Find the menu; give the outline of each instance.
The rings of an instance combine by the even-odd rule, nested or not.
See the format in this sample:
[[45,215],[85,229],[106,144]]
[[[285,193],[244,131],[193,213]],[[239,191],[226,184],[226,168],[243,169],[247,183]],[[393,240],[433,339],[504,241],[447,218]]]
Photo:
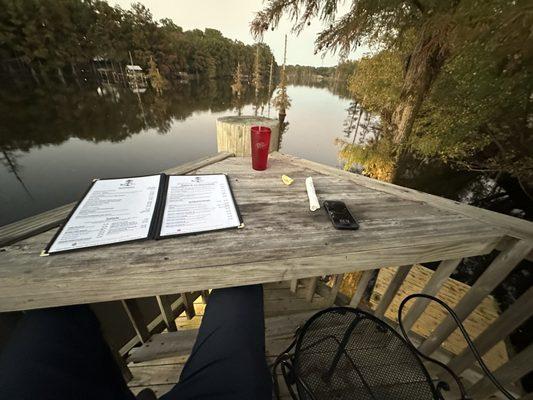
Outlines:
[[42,255],[47,255],[99,246],[138,240],[152,239],[217,230],[242,227],[242,219],[235,203],[227,175],[192,175],[178,176],[159,174],[148,176],[95,180],[66,221],[46,248]]

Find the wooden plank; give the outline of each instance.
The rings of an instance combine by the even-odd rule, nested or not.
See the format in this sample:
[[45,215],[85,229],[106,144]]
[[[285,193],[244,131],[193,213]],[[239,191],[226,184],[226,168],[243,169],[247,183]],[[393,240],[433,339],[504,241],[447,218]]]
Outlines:
[[[514,238],[508,236],[504,236],[496,246],[497,251],[502,251],[513,245],[515,240]],[[528,260],[533,262],[533,249],[524,259]]]
[[[8,245],[58,226],[65,220],[76,203],[73,202],[19,221],[0,227],[0,246],[6,246]],[[184,174],[192,172],[209,164],[218,162],[232,156],[232,153],[223,152],[206,157],[163,171],[168,174]]]
[[[533,364],[531,361],[533,358],[533,344],[530,344],[527,348],[523,350],[506,363],[495,371],[494,370],[494,375],[499,382],[505,386],[508,390],[513,391],[509,384],[514,383],[528,373],[533,370]],[[468,391],[472,398],[477,399],[484,399],[498,390],[486,376],[474,385]]]
[[[348,206],[362,216],[360,231],[341,232],[333,229],[325,213],[309,211],[303,178],[288,187],[281,183],[279,177],[263,179],[261,173],[251,170],[247,160],[228,158],[199,172],[228,172],[235,195],[246,223],[246,229],[221,231],[151,242],[138,242],[45,257],[37,256],[55,232],[50,231],[6,247],[0,258],[0,310],[4,311],[151,296],[228,286],[286,280],[363,270],[380,265],[399,265],[484,254],[490,250],[500,238],[498,230],[474,220],[420,203],[407,201],[385,193],[375,192],[351,182],[301,169],[301,175],[313,174],[316,178],[318,194],[336,193],[329,184],[338,185]],[[274,160],[270,169],[272,174],[296,167],[287,163]]]
[[361,175],[338,169],[311,161],[278,153],[273,153],[270,157],[289,161],[294,164],[322,173],[329,174],[350,180],[366,187],[392,194],[406,199],[424,202],[433,206],[464,215],[501,228],[508,234],[515,237],[529,240],[533,240],[533,223],[525,220],[509,216],[440,197],[404,187],[366,177]]
[[[77,259],[78,265],[91,265],[91,268],[78,268],[73,272],[72,259],[68,259],[66,270],[60,267],[60,256],[52,256],[56,268],[52,269],[48,268],[38,269],[39,263],[25,264],[28,274],[12,276],[12,269],[0,280],[0,312],[74,304],[104,301],[119,300],[129,296],[144,297],[171,293],[177,290],[181,292],[202,290],[206,287],[216,288],[259,283],[273,282],[322,274],[333,274],[364,270],[375,267],[376,263],[384,265],[394,265],[421,262],[428,262],[440,259],[486,254],[493,248],[494,242],[484,238],[474,241],[470,238],[456,237],[453,241],[427,244],[418,243],[417,247],[390,247],[386,249],[371,249],[342,254],[272,260],[251,263],[215,264],[209,267],[184,269],[177,268],[176,261],[172,262],[161,256],[156,264],[153,257],[146,258],[136,254],[136,264],[110,264],[108,260],[99,257],[88,260]],[[158,248],[144,248],[144,252]],[[60,276],[56,272],[61,270],[65,270]],[[0,276],[4,275],[2,269],[0,265]],[[0,263],[10,261],[3,258]],[[125,245],[120,249],[124,252]]]
[[397,270],[385,293],[381,299],[375,311],[375,315],[380,318],[384,316],[387,310],[399,289],[409,273],[413,265],[405,265],[397,268]]
[[355,291],[354,295],[350,301],[349,305],[352,307],[357,308],[359,305],[368,286],[368,285],[374,274],[373,269],[364,271]]
[[[430,279],[424,288],[422,293],[434,296],[436,295],[446,281],[455,270],[460,263],[462,259],[453,259],[451,260],[443,260],[437,269],[432,275]],[[423,313],[430,301],[429,299],[417,298],[409,309],[409,311],[403,320],[403,325],[406,332],[409,332],[414,324]]]
[[290,281],[290,290],[292,293],[296,293],[298,286],[298,279],[294,279]]
[[[460,320],[465,320],[472,311],[479,305],[483,298],[492,292],[497,286],[531,250],[532,244],[526,241],[516,241],[513,246],[500,253],[477,280],[470,290],[461,300],[454,310]],[[456,325],[451,316],[447,316],[444,320],[437,328],[430,337],[423,342],[419,349],[423,353],[428,355],[435,351],[446,338],[456,329]]]
[[57,226],[67,217],[76,203],[71,203],[66,205],[65,205],[25,219],[0,227],[0,246],[5,246],[26,238],[51,229]]
[[193,303],[194,301],[190,293],[182,293],[181,295],[185,308],[185,312],[187,316],[188,319],[192,319],[195,315],[195,312]]
[[[186,356],[190,354],[198,333],[197,329],[183,330],[170,333],[163,333],[155,335],[141,347],[134,349],[128,359],[128,362],[139,363],[171,356],[175,357]],[[309,319],[316,311],[314,310],[309,310],[285,316],[270,317],[265,319],[265,333],[268,342],[276,338],[287,337],[291,337],[294,333],[297,327]]]
[[305,297],[308,302],[311,302],[315,293],[317,287],[318,279],[317,277],[313,277],[308,279],[306,290],[306,297]]
[[[533,287],[531,287],[521,296],[491,325],[477,337],[475,338],[474,343],[480,354],[483,355],[499,342],[506,339],[509,334],[510,334],[527,320],[533,313]],[[462,353],[450,361],[448,365],[453,371],[459,374],[469,367],[476,361],[468,347]]]
[[126,300],[122,300],[121,302],[140,341],[144,343],[149,339],[150,335],[145,321],[141,311],[136,300],[134,299],[128,299]]
[[[150,335],[162,332],[165,326],[161,313],[159,315],[147,324],[148,331],[150,332]],[[123,356],[127,354],[134,347],[142,343],[136,334],[131,340],[119,349],[119,354]],[[181,297],[174,301],[171,305],[172,312],[176,315],[182,314],[185,310]],[[200,292],[193,292],[193,298],[195,299],[200,296]]]
[[333,285],[330,290],[327,296],[329,306],[333,306],[334,305],[344,277],[344,274],[335,274],[334,277]]
[[156,298],[163,320],[168,331],[177,331],[176,325],[174,321],[175,317],[172,311],[171,304],[172,303],[168,295],[161,296],[156,296]]
[[[403,299],[410,294],[421,292],[434,272],[430,269],[417,264],[411,270],[385,314],[385,318],[397,325],[398,307]],[[474,338],[484,331],[496,321],[500,315],[499,307],[495,299],[490,295],[485,297],[481,303],[464,322],[465,327],[470,334]],[[438,303],[431,302],[425,311],[413,326],[410,334],[419,338],[415,342],[417,346],[430,336],[448,314]],[[472,287],[456,280],[448,278],[437,295],[453,309]],[[370,299],[369,306],[374,309],[385,292],[396,271],[395,267],[380,268]],[[466,344],[458,329],[439,347],[450,356],[447,362],[454,356],[460,354],[464,349]],[[505,344],[500,342],[486,354],[485,359],[487,363],[492,369],[496,369],[508,360]],[[409,312],[410,301],[405,308]]]

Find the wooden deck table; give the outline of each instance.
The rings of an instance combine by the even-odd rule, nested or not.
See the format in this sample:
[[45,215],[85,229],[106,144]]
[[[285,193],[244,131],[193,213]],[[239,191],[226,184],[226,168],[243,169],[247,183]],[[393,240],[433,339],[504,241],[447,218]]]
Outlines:
[[[465,257],[490,252],[508,229],[521,236],[521,225],[509,217],[493,217],[493,213],[367,178],[290,156],[275,153],[271,155],[269,169],[261,172],[252,170],[249,158],[218,156],[184,168],[170,169],[170,173],[225,173],[229,176],[236,200],[244,220],[245,228],[160,240],[118,245],[44,257],[38,256],[54,234],[55,228],[0,248],[0,312],[189,292],[203,289],[279,281],[362,270]],[[339,231],[334,229],[324,210],[310,212],[304,181],[309,176],[313,177],[319,200],[343,200],[361,225],[359,231]],[[295,182],[289,186],[283,185],[281,174],[289,175]],[[490,218],[501,218],[497,226],[490,223]],[[63,207],[62,219],[69,207]]]

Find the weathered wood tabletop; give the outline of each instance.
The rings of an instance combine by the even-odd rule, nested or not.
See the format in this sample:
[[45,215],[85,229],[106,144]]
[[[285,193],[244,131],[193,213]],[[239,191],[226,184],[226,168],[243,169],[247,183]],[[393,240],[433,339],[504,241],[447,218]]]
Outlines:
[[[420,262],[448,259],[485,253],[491,250],[502,235],[502,229],[483,221],[484,214],[470,216],[455,209],[452,201],[438,206],[428,204],[431,197],[418,196],[417,192],[406,190],[315,163],[275,153],[271,155],[269,169],[261,172],[252,170],[249,158],[228,158],[190,172],[228,174],[245,223],[245,229],[221,231],[161,240],[118,245],[44,257],[38,256],[54,234],[53,229],[2,248],[0,254],[0,311],[8,311],[133,298],[239,285],[277,281]],[[323,209],[313,212],[309,210],[304,180],[308,175],[313,177],[319,200],[343,200],[361,225],[359,231],[339,231],[334,229]],[[296,179],[291,186],[284,185],[280,178],[283,173]]]

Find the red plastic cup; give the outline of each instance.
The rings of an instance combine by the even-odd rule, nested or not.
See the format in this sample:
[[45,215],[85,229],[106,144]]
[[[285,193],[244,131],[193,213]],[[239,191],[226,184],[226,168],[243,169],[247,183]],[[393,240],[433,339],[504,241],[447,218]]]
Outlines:
[[271,129],[267,127],[261,126],[251,126],[251,144],[252,164],[252,168],[259,171],[267,169],[267,164],[269,151],[269,147],[271,135]]

